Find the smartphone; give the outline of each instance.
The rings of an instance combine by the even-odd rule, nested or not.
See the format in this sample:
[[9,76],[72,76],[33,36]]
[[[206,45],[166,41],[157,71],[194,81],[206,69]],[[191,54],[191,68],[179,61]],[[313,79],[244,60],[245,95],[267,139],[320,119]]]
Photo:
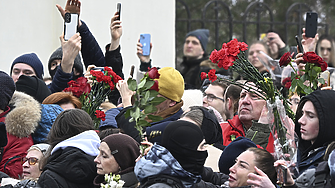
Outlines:
[[142,55],[146,56],[150,55],[150,47],[151,35],[149,34],[140,34],[140,43],[142,44],[142,48],[143,52]]
[[69,40],[77,31],[78,21],[78,14],[65,13],[64,22],[64,38],[65,40]]
[[121,3],[117,3],[117,10],[119,17],[116,18],[116,20],[120,20],[121,12]]
[[310,37],[314,38],[317,32],[317,24],[318,14],[315,12],[307,12],[306,15],[306,20],[305,31],[305,35],[306,37]]
[[287,173],[287,168],[281,165],[277,167],[277,180],[282,183],[285,184],[287,183],[287,175],[288,171]]
[[298,48],[297,48],[299,52],[300,53],[304,53],[302,45],[300,40],[297,34],[295,37],[297,44]]
[[94,67],[96,68],[92,68],[91,70],[98,71],[104,71],[104,67]]
[[135,66],[133,65],[132,64],[130,72],[130,76],[133,77]]

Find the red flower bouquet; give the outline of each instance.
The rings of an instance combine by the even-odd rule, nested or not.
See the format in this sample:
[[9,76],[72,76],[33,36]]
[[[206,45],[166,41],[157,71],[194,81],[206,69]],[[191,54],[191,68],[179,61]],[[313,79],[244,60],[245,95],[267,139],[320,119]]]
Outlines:
[[[328,66],[326,62],[319,56],[314,52],[307,52],[303,54],[304,63],[306,63],[305,67],[306,68],[300,72],[302,73],[298,73],[294,68],[292,64],[293,61],[292,56],[289,52],[286,52],[281,58],[279,62],[280,66],[286,66],[288,65],[292,67],[294,71],[295,72],[291,74],[291,84],[289,87],[290,91],[294,93],[295,92],[299,95],[307,95],[312,92],[316,90],[318,86],[318,83],[324,84],[325,82],[323,78],[319,78],[321,72],[323,72],[328,69],[327,68]],[[289,85],[285,86],[286,87]]]
[[105,121],[105,115],[103,111],[98,110],[101,104],[105,101],[107,96],[115,89],[115,84],[120,80],[122,80],[122,78],[116,74],[113,70],[108,67],[104,67],[104,70],[102,71],[91,70],[90,73],[92,76],[93,83],[91,88],[87,81],[86,77],[79,77],[76,81],[71,81],[68,83],[69,87],[64,89],[65,92],[72,92],[74,96],[78,97],[82,104],[82,109],[86,111],[90,116],[94,122],[96,129],[100,124],[100,120]]

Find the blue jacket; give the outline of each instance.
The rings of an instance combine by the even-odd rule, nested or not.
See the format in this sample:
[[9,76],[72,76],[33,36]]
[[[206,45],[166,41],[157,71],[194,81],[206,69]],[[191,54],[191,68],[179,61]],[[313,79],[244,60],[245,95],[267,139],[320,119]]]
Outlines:
[[137,178],[141,184],[144,184],[148,177],[154,176],[162,174],[176,177],[181,180],[181,181],[186,188],[188,188],[195,184],[201,180],[201,175],[195,175],[183,169],[179,163],[165,147],[155,144],[151,149],[146,156],[142,157],[136,164],[134,170]]

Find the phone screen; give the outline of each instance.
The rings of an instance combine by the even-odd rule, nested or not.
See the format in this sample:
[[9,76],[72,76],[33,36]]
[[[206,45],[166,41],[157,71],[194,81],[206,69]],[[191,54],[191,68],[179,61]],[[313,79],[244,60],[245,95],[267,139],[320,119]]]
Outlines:
[[306,37],[310,37],[314,38],[317,32],[317,24],[318,14],[314,12],[307,12],[306,15],[306,20],[305,31],[305,35]]

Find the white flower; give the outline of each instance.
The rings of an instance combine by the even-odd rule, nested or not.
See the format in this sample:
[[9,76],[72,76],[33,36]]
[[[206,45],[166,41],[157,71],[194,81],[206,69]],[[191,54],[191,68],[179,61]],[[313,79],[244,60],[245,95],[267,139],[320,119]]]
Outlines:
[[113,181],[112,180],[109,184],[110,187],[112,188],[116,188],[117,184],[117,182]]

